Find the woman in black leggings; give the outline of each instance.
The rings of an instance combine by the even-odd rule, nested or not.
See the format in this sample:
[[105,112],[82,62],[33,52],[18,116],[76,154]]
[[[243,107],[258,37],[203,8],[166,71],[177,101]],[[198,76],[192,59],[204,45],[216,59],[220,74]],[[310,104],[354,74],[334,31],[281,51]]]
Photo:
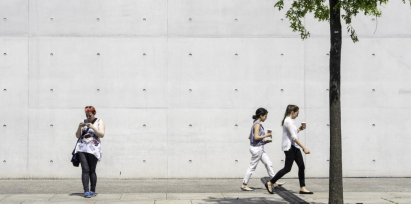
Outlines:
[[295,105],[288,105],[282,123],[283,129],[282,144],[282,148],[285,154],[285,164],[284,168],[279,171],[272,179],[265,184],[267,191],[271,194],[273,194],[271,185],[275,183],[286,174],[291,171],[292,166],[294,161],[296,162],[299,169],[298,174],[299,181],[300,185],[300,194],[313,194],[313,192],[308,191],[305,187],[305,167],[303,157],[301,151],[302,149],[306,155],[311,153],[299,140],[298,133],[306,128],[302,125],[297,129],[293,120],[298,117],[299,111],[299,107]]
[[[86,106],[85,111],[87,119],[86,119],[79,124],[76,134],[76,137],[79,138],[75,149],[75,153],[78,157],[80,161],[82,169],[82,180],[84,192],[84,197],[89,198],[97,195],[95,190],[97,181],[96,169],[97,163],[101,158],[101,143],[100,138],[103,138],[105,133],[105,129],[103,121],[101,119],[95,118],[96,111],[93,106]],[[91,190],[89,187],[89,182],[91,185]]]

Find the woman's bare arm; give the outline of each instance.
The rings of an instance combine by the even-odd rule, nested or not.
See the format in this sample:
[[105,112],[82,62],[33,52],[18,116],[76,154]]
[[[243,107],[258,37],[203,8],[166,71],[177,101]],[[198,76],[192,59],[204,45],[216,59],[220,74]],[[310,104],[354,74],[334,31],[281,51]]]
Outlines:
[[95,126],[91,125],[88,127],[94,130],[95,135],[101,138],[103,138],[105,134],[105,128],[104,123],[100,118],[99,123],[99,128],[97,129],[96,130]]
[[257,123],[254,127],[254,140],[261,140],[265,138],[266,137],[272,136],[271,135],[271,133],[268,133],[262,136],[259,136],[260,125],[258,124]]

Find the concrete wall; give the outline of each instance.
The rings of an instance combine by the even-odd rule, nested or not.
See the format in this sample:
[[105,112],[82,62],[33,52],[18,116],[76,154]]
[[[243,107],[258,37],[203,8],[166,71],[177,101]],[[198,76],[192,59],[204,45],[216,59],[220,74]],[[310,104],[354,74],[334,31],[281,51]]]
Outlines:
[[[78,178],[81,169],[72,167],[70,161],[77,125],[84,117],[83,106],[94,105],[97,109],[97,116],[103,119],[106,125],[106,136],[102,141],[103,157],[97,168],[99,177],[115,178],[242,178],[250,160],[248,137],[254,111],[259,107],[265,107],[270,113],[264,127],[274,129],[273,143],[265,147],[276,172],[283,167],[284,154],[281,150],[281,120],[287,104],[298,104],[301,109],[296,124],[306,120],[309,128],[299,136],[313,154],[305,156],[306,176],[311,177],[327,177],[329,153],[328,73],[329,31],[327,23],[320,23],[309,16],[304,23],[311,32],[311,38],[303,41],[290,28],[284,12],[273,8],[275,0],[118,0],[70,0],[0,0],[0,178]],[[408,149],[411,142],[409,119],[411,112],[411,9],[399,1],[393,1],[382,8],[384,17],[376,19],[359,15],[353,22],[361,41],[355,44],[344,34],[342,60],[342,112],[344,177],[411,177]],[[253,177],[267,176],[261,163]],[[297,166],[286,177],[297,177]]]

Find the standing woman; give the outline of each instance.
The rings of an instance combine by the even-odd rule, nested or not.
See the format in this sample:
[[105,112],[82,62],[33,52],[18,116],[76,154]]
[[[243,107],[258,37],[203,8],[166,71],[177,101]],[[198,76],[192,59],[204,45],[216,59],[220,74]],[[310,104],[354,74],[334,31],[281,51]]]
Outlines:
[[[84,191],[84,197],[89,198],[92,196],[96,196],[95,190],[97,181],[96,168],[97,163],[101,158],[101,145],[100,138],[103,138],[105,133],[105,129],[103,121],[101,119],[95,118],[96,111],[93,106],[85,106],[85,113],[87,118],[80,122],[75,136],[79,139],[75,149],[81,164],[82,170],[82,180]],[[91,191],[89,188],[89,181],[91,184]]]
[[299,107],[295,105],[288,105],[282,122],[283,130],[282,145],[282,149],[285,154],[285,164],[284,168],[279,171],[270,181],[265,184],[265,186],[270,194],[273,194],[272,189],[272,184],[281,178],[286,174],[291,171],[292,166],[294,161],[296,162],[299,169],[298,174],[299,181],[300,185],[300,194],[313,194],[313,192],[308,191],[305,187],[305,167],[303,157],[301,151],[302,149],[305,154],[310,154],[310,151],[300,142],[297,134],[306,128],[302,125],[297,129],[293,120],[298,117],[299,111]]
[[[241,189],[245,191],[253,191],[254,189],[249,188],[247,184],[251,176],[255,170],[260,160],[262,161],[265,166],[270,178],[273,178],[275,174],[272,167],[272,163],[267,155],[264,150],[264,145],[271,142],[271,140],[265,141],[264,142],[264,138],[273,136],[271,132],[266,134],[262,125],[261,122],[263,122],[267,119],[268,113],[267,109],[262,108],[256,109],[256,114],[252,117],[254,121],[253,125],[252,125],[249,137],[250,142],[250,146],[249,150],[252,155],[250,165],[244,177],[243,183]],[[275,183],[280,186],[285,183]]]

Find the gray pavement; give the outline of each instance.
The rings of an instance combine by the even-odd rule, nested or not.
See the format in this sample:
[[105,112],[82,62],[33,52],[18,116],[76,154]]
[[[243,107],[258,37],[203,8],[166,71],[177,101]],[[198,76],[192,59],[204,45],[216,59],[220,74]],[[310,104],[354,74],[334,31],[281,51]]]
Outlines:
[[[315,195],[299,195],[298,179],[281,179],[287,183],[283,188],[277,188],[274,195],[268,194],[260,179],[251,179],[248,185],[256,190],[252,192],[244,192],[240,191],[241,179],[131,179],[127,180],[105,179],[99,179],[97,186],[98,196],[87,199],[82,197],[81,179],[37,179],[33,180],[23,179],[2,179],[0,183],[0,203],[118,203],[213,203],[293,203],[298,201],[310,203],[328,203],[328,179],[307,179],[306,183],[309,190],[314,191]],[[411,203],[411,178],[344,178],[344,197],[346,203]]]

